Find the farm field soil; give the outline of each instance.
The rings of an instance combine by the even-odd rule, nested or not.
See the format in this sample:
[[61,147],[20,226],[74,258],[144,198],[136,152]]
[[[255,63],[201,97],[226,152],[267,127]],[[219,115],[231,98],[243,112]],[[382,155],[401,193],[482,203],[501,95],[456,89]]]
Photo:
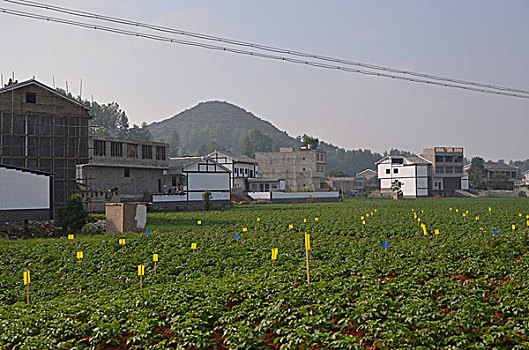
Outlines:
[[[529,337],[529,245],[529,200],[521,199],[453,199],[348,201],[341,203],[243,206],[223,211],[148,214],[149,233],[129,233],[54,239],[0,241],[0,349],[142,349],[146,348],[213,349],[298,349],[493,348],[526,348]],[[310,233],[310,283],[307,283],[305,232]],[[28,268],[31,274],[28,306],[23,274]],[[141,290],[137,265],[144,265]],[[279,250],[272,267],[271,252],[274,247]],[[153,254],[158,254],[155,276]],[[79,251],[83,251],[83,259],[76,258]]]

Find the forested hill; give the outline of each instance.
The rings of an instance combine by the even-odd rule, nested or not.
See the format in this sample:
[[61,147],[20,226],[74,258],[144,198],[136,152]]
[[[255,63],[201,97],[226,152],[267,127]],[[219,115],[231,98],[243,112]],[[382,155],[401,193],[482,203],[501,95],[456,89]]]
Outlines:
[[[162,140],[170,144],[170,156],[197,155],[204,155],[216,150],[227,150],[235,153],[253,156],[254,151],[276,151],[281,147],[293,146],[298,147],[301,143],[301,137],[293,138],[270,123],[239,107],[228,102],[208,101],[199,104],[172,117],[159,122],[155,122],[147,126],[153,138],[158,141]],[[384,155],[368,150],[345,150],[325,142],[320,142],[319,147],[327,152],[326,159],[326,170],[336,169],[341,171],[332,173],[339,173],[343,176],[353,176],[357,173],[369,168],[376,169],[375,164]],[[391,149],[390,154],[405,154],[409,153]]]
[[173,130],[177,132],[179,141],[178,153],[181,155],[186,154],[198,154],[206,148],[219,148],[237,153],[241,153],[241,147],[252,128],[258,130],[271,138],[274,148],[297,145],[298,141],[268,122],[241,108],[230,103],[218,101],[203,102],[168,119],[150,124],[149,129],[154,139],[169,142]]

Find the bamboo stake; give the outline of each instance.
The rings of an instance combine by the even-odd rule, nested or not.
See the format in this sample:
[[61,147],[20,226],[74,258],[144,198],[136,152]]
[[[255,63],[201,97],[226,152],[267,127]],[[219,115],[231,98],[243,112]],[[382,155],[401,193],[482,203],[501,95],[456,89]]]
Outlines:
[[307,276],[307,283],[310,283],[310,274],[309,261],[309,257],[308,250],[307,248],[305,249],[306,253],[306,260]]

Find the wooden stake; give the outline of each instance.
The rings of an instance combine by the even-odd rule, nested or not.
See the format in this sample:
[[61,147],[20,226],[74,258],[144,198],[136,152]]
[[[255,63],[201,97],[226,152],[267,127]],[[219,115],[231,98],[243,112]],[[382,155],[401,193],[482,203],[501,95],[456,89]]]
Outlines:
[[310,277],[309,260],[309,255],[307,247],[305,250],[306,252],[306,260],[307,276],[307,283],[310,283]]
[[27,303],[29,306],[30,301],[29,294],[29,284],[30,283],[26,284],[27,290]]
[[154,269],[154,275],[156,276],[157,263],[155,260]]
[[140,275],[140,289],[142,289],[142,275]]

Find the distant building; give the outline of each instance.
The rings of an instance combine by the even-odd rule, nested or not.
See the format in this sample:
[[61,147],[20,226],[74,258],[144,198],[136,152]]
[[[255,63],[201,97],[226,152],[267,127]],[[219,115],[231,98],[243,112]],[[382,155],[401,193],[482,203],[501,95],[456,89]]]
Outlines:
[[169,210],[184,209],[203,206],[203,196],[205,191],[210,191],[211,195],[210,199],[213,207],[229,206],[231,202],[231,185],[230,170],[226,167],[209,157],[180,157],[169,159],[169,166],[165,173],[166,183],[170,183],[170,188],[163,194],[157,194],[153,196],[153,204],[155,208]]
[[488,161],[483,164],[486,170],[486,179],[491,180],[495,174],[501,173],[507,175],[510,181],[521,180],[521,173],[519,168],[515,166],[499,162]]
[[359,178],[364,178],[362,179],[370,180],[376,178],[378,175],[377,171],[375,171],[371,169],[366,169],[356,174],[356,177]]
[[425,148],[423,151],[422,157],[428,160],[432,163],[432,170],[433,174],[432,183],[432,194],[439,194],[443,196],[454,196],[454,191],[462,189],[462,179],[464,175],[463,168],[463,159],[464,159],[462,147],[434,147],[432,148]]
[[90,135],[89,144],[91,158],[89,164],[79,165],[78,170],[79,181],[91,191],[101,191],[117,189],[122,201],[150,201],[152,194],[164,192],[164,172],[168,167],[168,162],[166,157],[168,144],[141,140],[135,140],[96,135]]
[[368,193],[379,189],[379,182],[377,176],[377,172],[370,169],[367,169],[359,173],[357,173],[355,177],[329,177],[327,181],[328,186],[333,189],[340,192],[344,197],[358,197]]
[[404,197],[410,198],[423,197],[429,196],[431,189],[431,162],[421,157],[415,156],[387,156],[376,162],[378,169],[378,178],[380,181],[380,186],[381,192],[392,193],[392,183],[396,180],[400,181],[402,185],[401,189]]
[[26,220],[33,221],[45,221],[53,219],[53,204],[52,200],[53,192],[53,181],[51,173],[47,173],[23,168],[0,164],[0,222],[21,222]]
[[526,182],[529,182],[529,170],[528,170],[524,172],[523,172],[522,176],[522,180]]
[[292,147],[281,148],[279,152],[255,152],[256,160],[259,165],[259,176],[263,179],[285,179],[285,191],[319,191],[327,189],[325,181],[325,151],[317,149],[312,149],[302,148],[296,151]]
[[214,151],[207,156],[221,164],[230,170],[231,183],[232,191],[237,191],[248,192],[250,189],[249,182],[258,178],[258,162],[251,158],[242,155],[238,155],[225,151]]
[[62,205],[70,195],[76,192],[76,166],[88,163],[88,126],[90,108],[78,101],[61,94],[55,89],[34,80],[28,80],[20,83],[12,82],[0,89],[0,163],[23,168],[32,169],[53,174],[53,202],[55,207]]

